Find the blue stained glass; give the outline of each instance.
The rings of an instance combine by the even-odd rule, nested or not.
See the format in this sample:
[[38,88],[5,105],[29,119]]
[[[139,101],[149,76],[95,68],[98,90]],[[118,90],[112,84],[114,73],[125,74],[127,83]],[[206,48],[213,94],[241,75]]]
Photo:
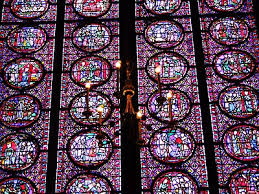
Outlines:
[[259,150],[258,143],[259,135],[259,131],[256,127],[248,125],[236,125],[227,130],[223,137],[223,142],[225,150],[228,154],[238,160],[245,161],[253,161],[258,159],[259,157]]
[[227,88],[222,91],[219,97],[219,105],[222,111],[228,115],[228,116],[236,118],[245,119],[253,116],[257,114],[259,110],[259,101],[257,92],[254,89],[244,85],[239,85],[241,86],[231,86]]
[[244,21],[236,19],[237,18],[231,17],[227,17],[225,18],[221,18],[211,23],[210,29],[210,33],[213,39],[221,44],[228,45],[234,45],[242,43],[247,39],[249,34],[249,30],[247,25]]
[[91,52],[100,50],[104,48],[110,43],[111,39],[111,33],[108,27],[102,24],[90,24],[82,27],[80,27],[74,31],[73,36],[73,42],[76,46],[84,51]]
[[112,145],[111,140],[107,134],[101,133],[102,137],[99,138],[100,134],[96,131],[91,131],[87,132],[79,132],[81,133],[75,135],[70,141],[69,150],[69,154],[71,158],[74,162],[80,166],[87,167],[94,167],[99,166],[108,161],[111,155],[112,151]]
[[44,74],[44,68],[41,62],[40,61],[33,58],[27,58],[18,58],[11,62],[3,69],[4,79],[9,86],[16,89],[22,89],[29,88],[35,86],[38,82],[42,81]]
[[11,9],[14,14],[18,17],[24,19],[31,19],[39,17],[43,15],[47,10],[49,6],[48,0],[12,0],[11,5]]
[[17,171],[26,169],[33,165],[36,160],[38,157],[39,146],[38,143],[35,138],[27,134],[21,133],[17,133],[15,134],[10,134],[0,140],[0,167],[5,170]]
[[153,189],[153,193],[184,193],[193,194],[197,193],[197,186],[190,176],[182,172],[172,171],[168,171],[170,172],[163,173],[159,176],[157,178],[154,182]]
[[209,6],[210,7],[215,10],[218,11],[224,11],[222,12],[232,11],[236,10],[240,8],[243,2],[243,0],[206,0],[206,2]]
[[8,98],[3,101],[0,107],[0,121],[5,125],[9,127],[14,128],[26,127],[30,125],[35,122],[39,118],[40,114],[40,105],[41,107],[39,100],[34,97],[30,95],[16,95]]
[[218,74],[220,76],[224,79],[226,79],[232,81],[240,81],[249,77],[253,74],[256,68],[256,66],[254,58],[249,54],[244,51],[238,50],[231,50],[229,51],[224,51],[217,54],[213,61],[215,70]]
[[257,193],[259,188],[258,187],[257,182],[258,184],[259,174],[259,169],[257,168],[245,168],[235,173],[231,178],[230,183],[229,185],[231,194],[242,193]]
[[110,6],[111,5],[110,0],[84,0],[86,1],[78,0],[74,0],[73,5],[73,6],[77,13],[81,15],[81,16],[88,17],[96,17],[100,16],[104,14],[109,10]]
[[11,178],[5,179],[1,181],[0,182],[0,188],[1,192],[6,193],[26,193],[31,194],[36,193],[36,190],[30,181],[24,178],[20,177],[15,177],[17,178]]
[[81,175],[71,180],[71,181],[67,186],[66,193],[108,193],[112,192],[112,189],[109,182],[104,178],[100,176],[92,174],[87,174],[85,175]]
[[15,51],[19,53],[28,53],[35,52],[39,50],[44,46],[46,42],[47,36],[46,32],[41,28],[39,27],[20,27],[22,28],[17,28],[12,31],[9,35],[7,42],[9,47]]
[[171,21],[165,21],[158,21],[150,24],[147,28],[145,32],[145,37],[150,44],[156,47],[161,48],[169,48],[178,45],[182,40],[184,36],[184,33],[181,25],[175,22]]
[[178,127],[172,128],[164,128],[155,132],[152,136],[150,140],[150,151],[153,156],[158,160],[163,163],[177,163],[185,161],[192,156],[194,149],[195,145],[193,137],[188,133],[184,130]]
[[144,7],[145,5],[146,9],[150,10],[152,13],[161,15],[162,14],[169,14],[174,12],[179,8],[181,4],[181,0],[154,0],[156,1],[150,0],[145,0],[144,3]]

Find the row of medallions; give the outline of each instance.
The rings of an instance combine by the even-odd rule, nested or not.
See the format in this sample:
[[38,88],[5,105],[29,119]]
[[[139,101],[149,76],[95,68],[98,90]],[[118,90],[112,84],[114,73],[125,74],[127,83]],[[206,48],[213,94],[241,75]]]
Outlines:
[[[4,83],[11,88],[23,92],[20,94],[16,94],[8,97],[1,102],[0,109],[0,120],[2,124],[8,128],[20,130],[31,126],[41,117],[41,102],[33,95],[24,93],[25,90],[35,87],[38,84],[43,80],[46,73],[43,63],[37,59],[32,57],[22,56],[6,63],[1,73]],[[0,153],[1,157],[0,168],[10,173],[23,171],[33,166],[39,158],[40,147],[37,139],[33,136],[29,134],[21,132],[13,133],[7,135],[0,140]],[[10,32],[7,38],[7,44],[9,48],[15,52],[25,55],[33,53],[38,51],[44,47],[47,41],[47,33],[43,28],[36,26],[24,26],[22,27],[18,27]],[[7,193],[12,192],[36,193],[36,186],[32,181],[25,177],[15,176],[3,179],[2,178],[0,185],[0,190]],[[17,1],[13,1],[16,7]],[[37,15],[36,11],[34,14]]]
[[[224,50],[216,54],[213,60],[213,65],[214,70],[219,77],[228,82],[233,84],[227,85],[220,93],[218,97],[218,106],[221,112],[222,112],[230,118],[236,120],[245,121],[254,117],[259,113],[259,95],[257,90],[250,86],[239,83],[255,75],[257,66],[256,61],[252,55],[245,51],[241,46],[242,50],[231,48],[234,47],[238,47],[243,44],[246,44],[252,30],[245,21],[237,17],[220,17],[209,24],[208,27],[208,32],[213,40],[217,43],[223,46]],[[221,145],[229,157],[243,163],[255,162],[259,160],[258,149],[259,127],[242,123],[228,127],[220,137]],[[259,175],[259,171],[258,167],[253,167],[249,165],[242,168],[238,168],[234,173],[228,175],[227,187],[230,193],[251,193],[255,193],[259,190],[256,185]],[[233,11],[239,9],[243,3],[242,1],[236,2],[240,5],[235,4],[233,1],[224,1],[226,4],[226,12]],[[223,169],[231,165],[224,161],[222,154],[220,154],[221,159],[216,159],[217,165],[221,165]],[[209,7],[217,11],[216,7],[212,7],[209,3]],[[222,6],[221,2],[217,2],[218,6]],[[211,109],[212,114],[213,116],[215,110]],[[211,42],[211,47],[215,46],[215,44]],[[224,125],[229,125],[229,121]],[[224,170],[218,174],[224,173]],[[211,84],[216,84],[212,82]]]
[[[181,6],[182,2],[181,0],[169,0],[165,1],[163,0],[159,0],[153,1],[155,0],[143,0],[143,4],[146,9],[153,14],[160,15],[171,14],[177,11],[178,11]],[[243,5],[244,1],[242,0],[233,0],[223,1],[209,0],[205,0],[205,3],[212,9],[216,11],[223,12],[228,12],[237,10]]]
[[[36,25],[24,25],[14,28],[8,35],[7,40],[7,46],[13,51],[24,56],[22,57],[13,59],[12,61],[7,62],[2,70],[1,75],[5,84],[11,88],[22,92],[23,93],[10,96],[2,101],[0,107],[0,120],[2,124],[9,128],[19,130],[18,132],[9,134],[4,137],[0,140],[0,153],[1,157],[0,162],[0,168],[10,173],[19,172],[29,169],[36,163],[39,158],[40,149],[40,145],[37,139],[33,136],[24,132],[20,132],[20,129],[24,129],[33,125],[41,117],[41,103],[37,98],[29,94],[24,93],[24,91],[37,86],[44,79],[46,72],[44,65],[41,61],[33,57],[28,57],[27,55],[40,51],[45,45],[48,39],[48,34],[44,29]],[[35,0],[11,0],[10,3],[11,12],[17,17],[24,20],[33,19],[40,17],[46,13],[49,7],[49,2],[46,0],[33,1]],[[29,178],[18,176],[11,176],[0,181],[0,190],[5,193],[37,193],[36,185]]]
[[[235,17],[226,17],[224,18],[219,18],[211,23],[209,26],[209,33],[212,38],[218,43],[224,45],[230,46],[234,46],[242,43],[246,41],[249,36],[249,28],[247,24],[242,20]],[[175,21],[161,20],[162,21],[157,21],[150,24],[145,30],[145,40],[153,46],[160,49],[167,49],[179,45],[182,41],[184,37],[184,32],[183,28],[181,24]]]
[[[12,14],[21,19],[26,20],[24,19],[29,20],[36,19],[43,16],[48,11],[49,7],[52,3],[51,4],[51,0],[36,0],[38,1],[32,0],[10,0],[9,5],[11,9],[10,9]],[[89,0],[84,1],[78,0],[73,0],[73,2],[72,6],[75,12],[81,16],[86,17],[98,17],[103,15],[107,13],[110,8],[111,4],[110,0],[99,1]]]
[[[176,170],[170,170],[163,172],[156,176],[152,184],[152,188],[151,192],[154,193],[183,193],[194,194],[199,193],[199,189],[197,183],[193,177],[189,175],[184,171]],[[243,192],[245,187],[249,187],[250,191],[254,191],[256,193],[258,190],[258,185],[256,185],[256,180],[257,182],[258,178],[259,169],[254,167],[248,168],[243,168],[236,171],[232,173],[229,180],[228,179],[229,185],[228,189],[231,194],[235,194],[242,190]]]
[[[186,130],[179,128],[174,129],[168,128],[163,128],[152,134],[149,144],[151,154],[155,159],[162,163],[171,164],[184,162],[192,156],[195,148],[195,143],[193,137]],[[219,106],[222,112],[230,117],[240,119],[247,119],[255,116],[258,112],[258,93],[252,88],[245,85],[240,85],[236,86],[229,86],[220,93],[218,101]],[[247,162],[252,162],[258,159],[256,140],[259,134],[258,130],[255,126],[245,125],[237,125],[229,128],[223,136],[222,143],[228,155],[237,160]],[[254,58],[248,53],[240,50],[231,50],[218,53],[214,60],[214,69],[216,73],[224,79],[235,82],[247,79],[255,73],[256,65]],[[182,56],[177,53],[167,52],[161,52],[151,57],[146,66],[146,71],[151,80],[157,81],[155,70],[156,66],[161,66],[161,84],[167,86],[172,85],[182,80],[186,74],[189,68],[187,61]],[[249,29],[247,24],[243,21],[233,17],[220,18],[210,24],[209,31],[211,36],[217,43],[228,46],[234,46],[242,43],[246,41],[249,35]],[[167,49],[179,45],[183,39],[184,34],[182,26],[177,22],[167,20],[154,22],[147,27],[145,31],[145,39],[153,46],[160,49]],[[172,120],[179,121],[184,119],[189,114],[191,107],[191,102],[188,96],[183,92],[173,88],[172,107]],[[151,116],[162,122],[169,122],[169,108],[166,102],[161,108],[156,99],[161,95],[158,91],[149,97],[148,104],[148,110]],[[155,179],[161,179],[158,184],[154,180],[153,187],[157,184],[160,187],[155,188],[154,192],[173,192],[180,188],[172,189],[176,186],[169,183],[175,183],[172,179],[168,178],[167,173],[163,173]],[[231,193],[235,193],[238,186],[235,181],[237,176],[243,176],[245,180],[253,185],[250,179],[255,178],[253,172],[258,172],[258,169],[246,169],[239,173],[233,175],[230,181],[229,186]],[[145,1],[144,6],[155,14],[173,13],[175,10],[170,11],[159,9],[161,4],[166,2],[158,1]],[[214,10],[221,11],[233,11],[239,8],[242,3],[241,1],[233,7],[221,6],[211,1],[209,6],[217,5]],[[188,193],[194,193],[197,188],[188,190],[191,186],[186,187],[179,190],[184,190]],[[162,90],[162,95],[166,95],[170,90]],[[171,171],[169,174],[173,174],[178,172]],[[167,0],[167,6],[170,6]]]
[[[170,120],[169,109],[171,108],[172,115],[171,116],[173,121],[182,121],[190,112],[192,104],[190,99],[186,93],[177,89],[171,88],[174,84],[180,82],[186,75],[190,67],[188,61],[181,55],[175,52],[167,51],[163,51],[151,56],[148,60],[145,69],[148,76],[152,81],[156,82],[169,89],[161,89],[150,95],[147,104],[147,109],[150,115],[158,121],[168,123]],[[196,143],[191,133],[180,127],[163,127],[158,130],[153,132],[149,141],[149,151],[155,160],[168,165],[177,164],[185,162],[193,156],[196,148]],[[181,24],[175,21],[163,20],[162,20],[151,23],[145,30],[144,37],[147,42],[152,46],[159,49],[167,49],[178,46],[184,40],[184,30]],[[196,180],[186,171],[176,170],[162,171],[152,180],[151,191],[153,193],[174,193],[178,192],[191,193],[197,193],[199,188]],[[152,1],[146,0],[144,3],[145,8],[155,14],[169,14],[174,12],[181,6],[181,1]],[[170,90],[172,96],[171,107],[169,107],[169,102],[165,100],[162,104],[158,102],[162,96],[165,97]],[[160,69],[160,78],[158,81],[155,70],[158,66]]]
[[[91,90],[77,94],[71,101],[69,104],[69,114],[73,121],[79,125],[86,126],[92,129],[77,132],[69,138],[67,145],[67,151],[68,157],[74,165],[88,171],[83,173],[77,174],[67,182],[65,190],[66,193],[110,193],[114,191],[112,184],[108,178],[102,175],[93,171],[102,166],[109,161],[113,154],[113,142],[109,135],[103,132],[101,132],[102,137],[100,137],[100,115],[97,109],[101,105],[103,108],[101,119],[103,123],[110,118],[114,108],[111,98],[109,96],[98,90],[98,86],[103,85],[109,81],[112,75],[112,66],[108,60],[93,53],[98,53],[108,47],[112,41],[113,36],[110,28],[98,21],[94,23],[78,25],[72,33],[72,44],[78,49],[88,54],[79,58],[72,63],[70,70],[70,77],[73,83],[83,88],[86,88],[86,83],[91,82]],[[110,10],[111,4],[110,0],[98,1],[89,0],[87,1],[74,0],[72,5],[77,14],[83,17],[97,17],[105,15]]]

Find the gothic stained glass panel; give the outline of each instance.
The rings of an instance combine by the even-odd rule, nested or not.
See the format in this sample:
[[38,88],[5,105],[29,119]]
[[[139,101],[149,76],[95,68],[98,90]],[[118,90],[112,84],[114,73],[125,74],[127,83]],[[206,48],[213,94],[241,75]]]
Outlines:
[[186,75],[189,69],[189,64],[187,60],[182,56],[177,53],[169,52],[163,52],[153,55],[148,61],[148,65],[146,65],[147,74],[150,78],[153,81],[157,82],[157,76],[155,72],[156,67],[161,69],[160,76],[160,80],[161,84],[168,85],[170,85],[178,82],[183,79]]
[[86,132],[81,132],[70,139],[69,144],[69,155],[74,162],[83,167],[101,166],[102,165],[109,160],[110,157],[112,152],[112,142],[109,136],[108,135],[103,133],[104,138],[100,139],[98,137],[98,132],[94,131],[88,131],[90,132],[84,131]]
[[3,4],[2,19],[1,17],[2,22],[11,22],[9,21],[18,22],[23,22],[24,20],[43,21],[56,21],[56,17],[57,5],[56,6],[57,0],[3,0]]
[[[215,159],[217,167],[219,186],[219,192],[234,193],[242,192],[246,193],[258,191],[258,187],[254,186],[257,181],[258,173],[256,160],[258,156],[258,106],[259,102],[258,89],[258,42],[258,36],[256,32],[252,1],[246,0],[234,5],[232,1],[226,1],[229,3],[224,6],[214,3],[214,7],[211,3],[202,4],[200,0],[199,8],[200,14],[212,13],[211,17],[205,17],[201,16],[201,23],[203,50],[205,58],[204,63],[207,75],[208,96],[211,104],[210,106],[215,152]],[[231,13],[231,17],[223,17],[220,15],[223,11]],[[246,13],[246,16],[240,16],[239,12]],[[225,34],[228,28],[232,33]],[[225,30],[220,30],[221,26],[225,26]],[[233,23],[236,27],[227,24]]]
[[0,167],[5,170],[9,170],[13,171],[20,170],[24,170],[28,168],[32,165],[34,164],[38,157],[39,146],[37,140],[32,136],[27,134],[21,133],[18,133],[14,134],[10,134],[0,140],[0,146],[1,162]]
[[146,9],[150,11],[154,14],[162,15],[163,14],[169,14],[174,12],[180,8],[181,4],[181,0],[171,0],[167,1],[159,0],[161,1],[144,0],[144,5]]
[[98,56],[89,56],[81,58],[74,63],[71,68],[71,79],[77,84],[81,86],[85,86],[86,83],[91,82],[91,87],[95,87],[96,86],[101,85],[108,81],[111,75],[112,68],[109,62],[103,58]]
[[20,18],[25,19],[31,19],[39,17],[43,15],[44,15],[48,8],[49,4],[47,0],[37,0],[39,1],[31,0],[25,0],[12,0],[11,3],[11,10],[14,15]]
[[0,182],[0,188],[1,192],[6,193],[26,193],[31,194],[36,192],[35,186],[26,178],[20,177],[16,177],[14,178],[9,178],[5,179]]
[[[199,102],[198,86],[192,31],[192,26],[190,16],[190,1],[151,1],[156,5],[152,5],[150,1],[142,1],[136,1],[136,28],[138,72],[138,98],[139,108],[147,118],[142,123],[141,138],[143,138],[144,142],[140,149],[141,169],[141,186],[144,193],[174,192],[179,191],[191,193],[197,193],[201,188],[206,191],[208,188],[205,152],[203,142],[203,133],[201,123],[201,112]],[[161,4],[171,2],[178,3],[181,5],[178,9],[168,13],[167,11],[163,12]],[[167,20],[158,20],[155,16],[159,14],[167,14]],[[171,92],[172,98],[170,102],[166,97],[168,92]],[[170,127],[170,120],[175,121],[176,127]],[[160,80],[161,85],[161,89],[159,89],[158,80]],[[152,8],[160,13],[149,10]],[[160,69],[159,75],[156,68]],[[170,108],[172,114],[170,117]]]
[[[46,193],[46,182],[50,120],[53,71],[55,38],[55,30],[56,6],[54,1],[25,1],[21,1],[11,0],[3,0],[2,15],[0,29],[1,33],[0,46],[0,72],[1,70],[0,84],[1,108],[0,131],[1,151],[0,182],[1,192],[7,192]],[[30,19],[31,23],[22,23]],[[33,25],[34,20],[39,22]],[[54,21],[51,24],[47,21]],[[14,22],[8,25],[7,22]],[[30,8],[30,4],[35,6]],[[45,21],[44,24],[39,21]]]
[[153,193],[178,193],[176,192],[183,193],[194,194],[198,192],[197,185],[197,183],[188,175],[184,173],[175,171],[168,171],[168,172],[160,174],[154,181],[152,188]]
[[34,87],[37,84],[41,82],[44,77],[45,71],[44,67],[41,61],[38,60],[34,58],[22,57],[24,58],[19,58],[12,61],[3,68],[3,79],[8,86],[13,88],[22,90],[28,88]]
[[195,147],[195,143],[193,138],[192,135],[185,130],[181,128],[172,129],[170,128],[162,128],[162,129],[155,132],[153,134],[149,142],[150,152],[154,157],[156,159],[160,162],[163,163],[177,163],[182,162],[190,158],[192,155],[194,151]]
[[84,17],[97,17],[105,14],[109,9],[111,4],[110,0],[102,0],[104,1],[96,0],[87,0],[83,2],[80,0],[74,0],[73,3],[73,7],[78,14]]
[[[121,164],[120,137],[119,133],[120,129],[120,115],[119,100],[113,96],[117,89],[117,75],[115,69],[115,63],[120,59],[119,52],[119,42],[118,1],[84,1],[84,5],[79,1],[66,0],[65,13],[62,74],[61,79],[61,103],[59,127],[58,148],[56,180],[56,193],[68,192],[109,192],[113,191],[117,192],[121,192]],[[101,114],[96,109],[103,105],[103,110]],[[88,20],[90,16],[92,22],[86,23],[82,20]],[[88,82],[91,86],[88,92],[86,88]],[[101,119],[102,125],[100,126],[100,121]]]
[[100,50],[106,47],[110,43],[111,37],[111,33],[107,26],[100,24],[96,24],[98,23],[94,24],[90,24],[82,27],[77,28],[73,33],[73,43],[80,49],[87,52],[92,52]]

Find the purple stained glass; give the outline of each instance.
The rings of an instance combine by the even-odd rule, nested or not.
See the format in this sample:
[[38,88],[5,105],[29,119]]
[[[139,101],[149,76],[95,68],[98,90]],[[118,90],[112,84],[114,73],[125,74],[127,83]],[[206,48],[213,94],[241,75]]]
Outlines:
[[150,59],[149,59],[146,67],[147,73],[151,78],[152,79],[156,81],[158,80],[158,76],[155,72],[156,67],[160,67],[160,83],[167,85],[168,84],[172,84],[178,82],[185,77],[189,67],[189,65],[187,61],[184,57],[177,53],[169,52],[164,52],[153,55]]
[[243,0],[206,0],[206,2],[210,8],[211,8],[217,11],[221,11],[225,12],[234,11],[238,9],[242,6],[243,2]]
[[150,140],[150,151],[153,156],[159,161],[163,163],[177,163],[185,161],[191,157],[193,153],[195,145],[194,139],[193,138],[188,132],[181,128],[177,127],[172,127],[174,128],[163,128],[157,131],[155,131]]
[[221,18],[212,22],[209,29],[211,37],[216,41],[221,44],[226,45],[234,45],[242,43],[248,38],[249,32],[248,25],[242,20],[232,17],[224,17],[226,18]]
[[15,89],[26,89],[34,86],[42,80],[44,75],[44,68],[41,62],[40,61],[33,58],[23,57],[25,58],[19,58],[14,60],[7,64],[7,65],[3,70],[3,77],[6,83],[11,87]]
[[84,87],[86,83],[90,81],[92,85],[93,86],[100,85],[104,83],[108,80],[111,75],[111,66],[108,62],[107,60],[98,56],[88,56],[80,59],[76,61],[72,67],[71,72],[71,78],[79,85]]
[[111,193],[112,191],[111,185],[109,181],[105,177],[95,174],[87,174],[83,175],[80,175],[72,179],[68,184],[66,188],[66,193]]
[[45,14],[45,13],[48,9],[49,5],[48,0],[12,0],[11,5],[11,9],[15,16],[16,16],[22,19],[33,19],[41,16]]
[[30,53],[35,52],[41,49],[45,44],[47,40],[47,36],[46,31],[39,27],[32,27],[26,26],[24,27],[19,27],[13,30],[9,35],[7,41],[8,46],[16,52],[21,53]]
[[111,40],[111,33],[108,27],[102,24],[94,23],[81,27],[77,28],[73,33],[73,42],[76,46],[84,51],[89,52],[99,51],[109,45],[109,44]]
[[251,117],[257,114],[259,109],[259,101],[257,92],[252,88],[248,86],[244,85],[234,86],[236,85],[232,86],[231,86],[224,89],[219,96],[219,106],[222,111],[229,116],[234,118],[241,119],[246,119]]
[[14,193],[21,194],[25,193],[28,194],[32,194],[36,193],[36,190],[30,180],[22,177],[15,177],[11,178],[7,178],[0,181],[0,189],[1,193]]
[[[171,98],[172,118],[173,121],[178,121],[183,119],[189,114],[191,107],[191,103],[188,96],[186,94],[179,90],[173,89],[171,89],[172,98]],[[165,97],[166,99],[166,94],[170,91],[168,90],[161,90],[161,96],[159,92],[157,92],[153,93],[149,98],[148,103],[148,110],[153,117],[161,121],[168,122],[169,120],[169,102],[170,101],[166,100],[161,105],[159,102],[159,98],[161,97]]]
[[223,144],[226,152],[232,157],[238,160],[247,161],[253,161],[258,159],[259,157],[259,129],[253,126],[247,125],[237,125],[227,130],[223,137]]
[[[97,92],[91,92],[89,93],[88,104],[88,110],[87,107],[87,93],[81,93],[74,98],[71,102],[70,107],[70,114],[73,119],[78,123],[86,125],[91,125],[98,124],[99,120],[99,113],[97,112],[97,108],[102,105],[103,105],[102,120],[104,121],[110,116],[111,112],[111,103],[108,97],[105,95],[101,93]],[[88,113],[89,111],[90,115],[84,113]]]
[[111,5],[110,0],[74,0],[73,2],[73,6],[76,12],[80,15],[86,17],[97,17],[105,14],[109,10],[110,6]]
[[2,123],[8,127],[15,128],[26,127],[32,124],[39,118],[40,114],[40,104],[39,100],[32,96],[27,94],[19,94],[21,95],[16,95],[6,98],[8,99],[3,100],[0,106],[0,120]]
[[181,0],[145,0],[144,3],[145,8],[151,11],[152,13],[160,15],[163,14],[169,14],[174,12],[179,9],[181,4]]
[[214,59],[213,64],[214,62],[214,68],[218,75],[225,79],[233,81],[240,81],[249,77],[255,71],[256,67],[255,61],[251,55],[243,51],[239,50],[228,50],[230,51],[225,51],[218,53]]
[[183,193],[194,194],[198,193],[197,189],[197,185],[195,181],[187,174],[179,171],[170,171],[161,174],[156,177],[153,183],[152,189],[153,193]]
[[38,153],[39,147],[37,142],[35,138],[32,136],[28,134],[21,133],[18,133],[14,134],[10,134],[6,136],[0,140],[0,167],[5,170],[17,171],[26,169],[33,165],[36,160],[38,157]]
[[254,194],[258,193],[259,188],[258,187],[259,173],[259,169],[257,168],[245,168],[235,173],[231,178],[229,185],[230,190],[231,194],[244,193],[251,194],[249,193]]
[[78,134],[77,134],[70,140],[69,149],[69,154],[71,159],[78,165],[84,167],[94,167],[102,165],[109,160],[110,157],[112,152],[112,145],[111,140],[108,135],[103,132],[102,133],[102,138],[98,138],[99,133],[97,131],[93,131],[85,132],[85,131]]
[[145,37],[147,41],[148,42],[152,45],[159,48],[168,48],[179,45],[183,39],[184,35],[184,31],[181,25],[181,24],[174,22],[176,21],[171,21],[163,20],[161,21],[157,21],[152,23],[146,28],[145,33]]

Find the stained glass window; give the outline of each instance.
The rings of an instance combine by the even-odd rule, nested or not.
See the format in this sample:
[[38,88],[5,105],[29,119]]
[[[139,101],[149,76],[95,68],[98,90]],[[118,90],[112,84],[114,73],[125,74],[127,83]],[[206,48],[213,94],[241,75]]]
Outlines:
[[[60,111],[59,131],[57,156],[56,193],[102,193],[117,192],[121,191],[121,172],[120,126],[120,117],[119,100],[113,95],[117,90],[117,76],[115,64],[120,59],[119,52],[119,1],[78,1],[66,0],[64,20],[63,59],[61,80]],[[102,107],[101,115],[98,111],[98,107]],[[85,88],[87,84],[91,85],[89,89]]]
[[2,193],[46,193],[47,189],[47,167],[49,147],[50,119],[53,110],[51,102],[54,58],[57,7],[56,0],[49,1],[45,0],[37,1],[31,0],[27,1],[19,0],[4,0],[2,3],[2,11],[0,29],[1,33],[0,46],[0,68],[1,72],[0,85],[0,147],[0,156],[1,160],[0,173],[0,189]]
[[219,193],[254,193],[258,192],[258,186],[255,186],[258,178],[258,162],[256,162],[258,155],[258,112],[259,108],[258,89],[258,34],[256,33],[255,18],[253,11],[252,1],[248,0],[246,1],[206,1],[206,4],[199,0],[199,8],[202,40],[204,59],[204,65],[207,77],[208,96],[210,104],[211,126],[213,133],[213,142],[215,153],[215,158],[217,169],[219,189]]
[[[129,0],[124,2],[117,0],[1,0],[0,6],[0,193],[7,193],[196,193],[200,194],[217,193],[257,193],[259,174],[258,160],[259,156],[258,142],[259,136],[258,120],[259,104],[258,81],[258,36],[255,11],[257,6],[255,0]],[[133,96],[126,98],[125,85],[132,83]],[[137,109],[142,113],[142,117],[136,118]],[[124,108],[131,105],[132,101],[132,109]]]
[[[187,193],[196,193],[200,190],[208,190],[205,150],[203,136],[200,101],[198,90],[197,70],[194,50],[190,1],[136,1],[136,34],[138,78],[138,97],[139,109],[146,115],[146,120],[142,121],[142,126],[141,137],[145,143],[140,147],[141,173],[141,183],[142,191],[154,193],[174,193],[178,192]],[[158,19],[157,15],[165,16],[168,20]],[[168,92],[172,97],[167,98]]]

